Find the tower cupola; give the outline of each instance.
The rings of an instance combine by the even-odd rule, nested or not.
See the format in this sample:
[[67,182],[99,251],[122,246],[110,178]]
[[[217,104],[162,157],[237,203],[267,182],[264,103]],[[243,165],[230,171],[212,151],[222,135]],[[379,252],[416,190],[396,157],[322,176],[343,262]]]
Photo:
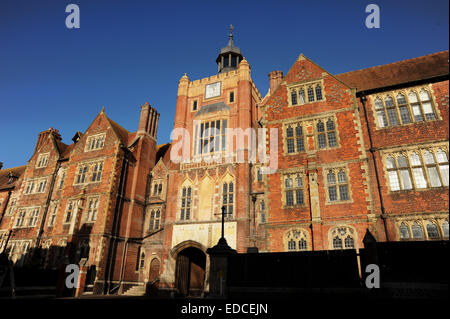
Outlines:
[[228,72],[237,69],[239,64],[243,59],[240,49],[234,45],[233,32],[234,27],[231,24],[230,27],[229,38],[227,46],[222,48],[215,62],[218,64],[218,73]]

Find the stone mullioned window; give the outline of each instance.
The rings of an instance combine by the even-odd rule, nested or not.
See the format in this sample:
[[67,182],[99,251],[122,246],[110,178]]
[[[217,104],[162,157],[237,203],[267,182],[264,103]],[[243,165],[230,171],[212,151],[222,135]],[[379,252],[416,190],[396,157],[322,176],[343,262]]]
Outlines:
[[15,222],[13,227],[16,228],[20,228],[35,227],[37,223],[39,215],[40,209],[40,207],[28,207],[24,208],[20,208],[18,211]]
[[398,236],[400,240],[430,240],[449,239],[449,225],[448,220],[441,220],[440,222],[436,220],[405,220],[397,223]]
[[432,94],[430,89],[425,87],[415,88],[393,91],[392,91],[372,97],[374,112],[375,110],[377,128],[381,128],[392,127],[414,123],[436,120],[438,117],[436,113],[436,109]]
[[97,162],[83,163],[78,165],[76,174],[75,176],[74,185],[85,184],[99,182],[101,181],[101,179],[103,171],[103,161],[95,161]]
[[102,134],[91,135],[93,136],[88,136],[85,146],[85,152],[91,151],[98,150],[103,148],[106,135],[106,133],[100,133]]
[[323,90],[323,84],[320,82],[316,82],[312,83],[309,83],[296,86],[289,88],[289,100],[290,106],[302,105],[304,104],[316,102],[325,100],[325,96]]
[[303,174],[299,173],[294,173],[290,174],[284,174],[283,177],[283,188],[282,186],[284,201],[284,205],[286,208],[305,205],[304,191],[305,189],[303,177]]
[[344,167],[338,167],[340,168],[324,169],[325,181],[325,185],[327,200],[326,198],[327,203],[338,203],[351,201],[349,182],[347,169]]
[[449,183],[449,171],[448,150],[442,147],[437,147],[433,148],[413,149],[405,151],[394,152],[385,154],[384,159],[388,182],[389,182],[390,191],[410,190],[415,189],[428,189],[438,187],[448,187]]

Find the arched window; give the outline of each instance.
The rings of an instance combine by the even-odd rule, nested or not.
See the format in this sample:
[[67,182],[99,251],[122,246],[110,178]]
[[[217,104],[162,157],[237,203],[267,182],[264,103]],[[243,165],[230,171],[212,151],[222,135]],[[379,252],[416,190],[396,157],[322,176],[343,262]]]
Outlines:
[[394,101],[392,97],[391,96],[387,96],[384,101],[385,103],[387,113],[390,127],[391,126],[395,126],[399,124],[398,122],[397,111],[396,112]]
[[333,147],[337,146],[336,131],[335,123],[332,119],[328,119],[326,123],[326,132],[324,123],[320,120],[318,121],[316,125],[317,135],[317,141],[319,149],[322,149],[328,147]]
[[388,126],[387,118],[385,112],[382,100],[379,98],[377,98],[374,102],[376,112],[378,121],[378,126],[380,127],[384,127]]
[[288,250],[294,250],[295,252],[296,248],[296,243],[292,238],[288,243]]
[[441,174],[440,174],[442,178],[442,184],[445,186],[449,186],[449,163],[447,155],[442,149],[439,149],[436,153],[437,162],[439,163],[439,169]]
[[231,218],[233,214],[234,193],[234,187],[233,182],[229,182],[228,184],[226,183],[223,184],[223,203],[222,203],[225,208],[225,217],[227,217]]
[[287,144],[287,152],[289,153],[293,153],[295,152],[295,148],[294,139],[295,141],[294,135],[294,131],[292,127],[290,126],[288,126],[286,130]]
[[313,102],[314,100],[314,90],[312,86],[311,86],[307,88],[308,100],[308,102]]
[[417,153],[414,152],[410,154],[410,161],[415,184],[416,188],[426,188],[427,186],[427,182],[425,178],[421,160]]
[[306,100],[305,97],[305,93],[303,88],[300,88],[299,91],[299,103],[300,105],[305,104]]
[[342,249],[342,240],[338,237],[337,236],[333,238],[333,248],[336,249]]
[[400,116],[402,123],[402,124],[406,124],[411,123],[411,119],[407,104],[406,97],[402,94],[398,94],[396,98],[397,99],[397,103],[399,110]]
[[263,178],[262,171],[261,167],[258,167],[257,170],[257,181],[261,182]]
[[154,186],[153,195],[156,196],[157,194],[158,184],[154,184]]
[[432,239],[435,239],[440,237],[439,234],[438,229],[435,223],[429,222],[427,225],[427,229],[428,237]]
[[422,105],[423,110],[425,117],[426,120],[432,120],[436,119],[436,117],[434,113],[430,96],[428,92],[424,89],[423,88],[420,92],[420,98]]
[[335,249],[355,249],[355,238],[356,234],[354,230],[352,228],[345,226],[341,226],[331,229],[329,238],[332,238],[332,248]]
[[297,92],[294,88],[291,92],[291,101],[292,105],[297,105]]
[[161,214],[159,209],[155,210],[157,211],[153,210],[151,211],[150,216],[150,224],[149,228],[151,231],[155,231],[159,229],[160,227],[160,220]]
[[308,238],[308,232],[302,229],[293,229],[288,231],[285,235],[285,239],[287,244],[287,250],[290,251],[303,251],[308,250],[307,244]]
[[413,113],[414,121],[416,122],[420,122],[424,120],[420,104],[416,93],[412,91],[411,91],[408,96],[411,107]]
[[448,221],[445,221],[442,225],[442,229],[444,238],[448,238],[449,236],[449,225]]
[[399,174],[400,176],[402,189],[406,189],[407,190],[412,189],[412,184],[410,175],[406,158],[404,155],[399,155],[397,159],[399,170]]
[[140,258],[140,269],[143,269],[145,265],[145,254],[146,253],[142,252]]
[[304,146],[303,133],[302,126],[299,124],[298,123],[295,129],[296,141],[297,152],[304,151]]
[[159,184],[158,187],[158,195],[161,195],[162,191],[162,184]]
[[181,204],[181,208],[180,219],[183,220],[188,220],[190,219],[191,211],[191,199],[192,191],[191,187],[183,187],[182,191]]
[[350,235],[346,237],[344,242],[345,246],[345,248],[353,249],[354,247],[354,241],[353,239]]
[[399,228],[400,238],[401,239],[408,239],[410,238],[410,234],[408,226],[406,224],[402,222]]
[[291,99],[292,105],[297,105],[297,92],[296,90],[292,90],[291,93]]
[[412,230],[412,234],[414,239],[421,239],[423,238],[423,234],[422,227],[417,223],[419,222],[414,222],[414,223],[411,228]]
[[286,192],[285,190],[286,196],[286,205],[288,206],[292,206],[294,205],[293,194],[293,183],[291,178],[289,177],[288,176],[285,180],[285,184]]
[[427,151],[426,150],[423,154],[424,159],[428,175],[430,181],[431,187],[438,187],[442,186],[437,166],[435,161],[434,156],[431,152]]
[[322,100],[322,89],[320,85],[318,85],[315,87],[316,95],[316,99],[317,101]]

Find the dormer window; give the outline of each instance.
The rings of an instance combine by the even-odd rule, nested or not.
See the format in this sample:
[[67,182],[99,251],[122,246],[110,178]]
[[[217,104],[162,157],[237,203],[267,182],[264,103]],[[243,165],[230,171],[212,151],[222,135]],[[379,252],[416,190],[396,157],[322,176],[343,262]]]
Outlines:
[[290,105],[292,106],[305,104],[324,100],[323,89],[323,84],[320,82],[313,83],[305,84],[298,86],[294,87],[290,89]]
[[89,151],[98,150],[103,148],[106,134],[104,133],[100,134],[94,135],[88,137],[87,140],[85,148],[85,151]]
[[36,168],[42,168],[47,166],[49,157],[49,153],[44,153],[46,154],[40,154],[37,161]]

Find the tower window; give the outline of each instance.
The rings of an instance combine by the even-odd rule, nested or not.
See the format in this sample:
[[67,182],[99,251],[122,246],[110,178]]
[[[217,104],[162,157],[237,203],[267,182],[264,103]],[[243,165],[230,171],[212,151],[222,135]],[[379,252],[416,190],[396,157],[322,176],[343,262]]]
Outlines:
[[193,108],[192,106],[193,111],[196,111],[198,106],[198,101],[196,100],[194,101],[193,102]]
[[234,96],[234,92],[230,92],[229,98],[229,102],[232,103],[234,102],[235,98]]

